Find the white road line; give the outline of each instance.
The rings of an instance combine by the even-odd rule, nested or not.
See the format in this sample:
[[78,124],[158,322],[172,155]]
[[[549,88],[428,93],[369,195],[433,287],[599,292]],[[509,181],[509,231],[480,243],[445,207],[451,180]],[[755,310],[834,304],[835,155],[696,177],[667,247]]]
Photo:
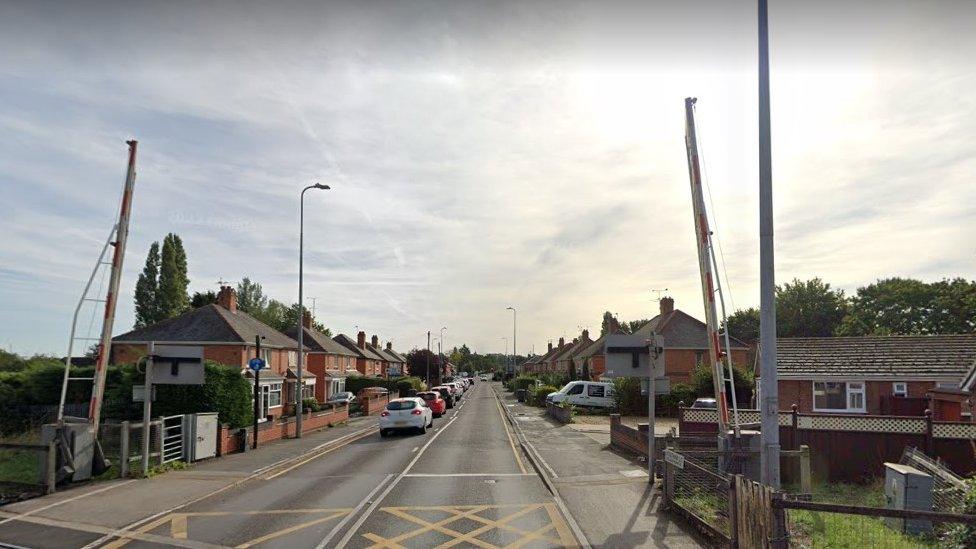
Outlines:
[[364,497],[351,512],[346,515],[329,533],[317,546],[316,549],[322,549],[327,546],[335,536],[348,522],[357,513],[361,511],[363,507],[372,502],[373,497],[385,484],[389,482],[391,478],[395,477],[395,474],[388,474],[385,478]]
[[406,477],[489,477],[520,477],[529,476],[533,477],[538,476],[534,473],[446,473],[442,474],[432,473],[416,473],[404,475]]
[[[436,439],[441,434],[456,420],[458,416],[454,415],[443,428],[435,433],[422,447],[404,469],[393,481],[388,484],[386,488],[347,531],[335,546],[340,549],[344,548],[348,543],[352,537],[378,507],[385,498],[408,473],[421,457],[426,450]],[[324,541],[318,545],[316,549],[323,549],[325,545]]]
[[417,451],[420,448],[418,447],[414,447],[411,451],[412,453]]
[[15,517],[10,518],[0,521],[0,525],[13,521],[19,520],[19,518],[29,516],[46,510],[58,506],[80,499],[126,485],[130,484],[137,481],[137,479],[133,479],[118,483],[69,498],[56,502],[19,514]]

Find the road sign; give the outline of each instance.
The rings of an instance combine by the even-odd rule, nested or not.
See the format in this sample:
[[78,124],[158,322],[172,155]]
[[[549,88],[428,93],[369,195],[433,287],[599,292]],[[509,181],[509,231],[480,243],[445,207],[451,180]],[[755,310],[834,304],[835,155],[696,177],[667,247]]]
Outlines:
[[198,346],[155,345],[155,350],[153,354],[152,384],[158,384],[199,385],[204,383],[203,348]]
[[254,371],[262,370],[266,367],[266,363],[263,359],[255,357],[249,360],[248,365],[249,368]]
[[664,461],[674,466],[679,469],[684,469],[684,457],[680,454],[669,449],[664,449]]
[[665,349],[662,335],[652,334],[650,338],[627,334],[613,334],[607,336],[604,347],[606,359],[606,370],[602,377],[640,377],[649,378],[651,374],[651,366],[652,362],[655,378],[665,377],[664,359]]

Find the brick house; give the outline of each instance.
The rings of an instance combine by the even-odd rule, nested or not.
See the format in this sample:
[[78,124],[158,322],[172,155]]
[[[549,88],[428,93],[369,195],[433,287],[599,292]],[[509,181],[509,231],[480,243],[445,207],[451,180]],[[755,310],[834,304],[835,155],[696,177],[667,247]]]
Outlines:
[[780,408],[787,409],[795,402],[800,412],[828,412],[891,415],[918,415],[928,407],[929,391],[938,388],[957,391],[965,385],[967,373],[976,365],[976,334],[944,335],[784,338],[777,338],[777,367]]
[[555,357],[565,351],[567,347],[566,341],[562,337],[558,339],[558,344],[554,346],[550,341],[549,346],[549,350],[539,359],[537,373],[550,373],[555,372]]
[[576,368],[575,358],[579,354],[594,342],[590,339],[588,330],[583,330],[579,338],[575,338],[571,344],[567,345],[567,349],[556,355],[553,359],[556,373],[567,375],[572,367],[577,369],[575,371],[578,378],[581,369]]
[[[709,360],[709,351],[706,324],[674,307],[674,300],[668,296],[660,299],[660,313],[637,330],[633,335],[648,339],[653,331],[663,337],[665,350],[665,372],[672,385],[676,383],[690,383],[693,371],[699,364],[707,364]],[[599,379],[605,370],[604,336],[579,352],[577,371],[582,373],[584,361],[592,379]],[[749,349],[747,344],[730,336],[731,350],[731,357],[734,364],[740,367],[751,367],[748,358]]]
[[[237,298],[233,288],[225,286],[220,289],[217,303],[204,306],[152,325],[134,330],[114,337],[111,353],[112,363],[116,364],[133,362],[147,354],[147,343],[202,346],[205,359],[238,368],[248,376],[247,362],[256,356],[255,337],[262,337],[261,353],[268,366],[262,373],[260,381],[262,417],[277,417],[283,415],[287,403],[293,402],[296,380],[288,378],[288,370],[297,367],[297,342],[237,308]],[[303,378],[304,394],[314,395],[315,377]]]
[[574,359],[576,371],[581,378],[587,378],[591,380],[598,380],[606,372],[604,348],[606,340],[606,336],[602,336],[591,343],[578,353]]
[[[306,370],[315,376],[315,398],[320,402],[324,402],[334,394],[345,391],[346,376],[351,373],[358,375],[356,367],[357,354],[341,345],[325,334],[313,328],[311,315],[306,311],[303,320],[303,343],[306,360]],[[298,335],[297,326],[285,331],[286,336],[296,339]]]
[[369,348],[366,342],[366,333],[360,330],[357,335],[357,340],[354,341],[344,334],[340,334],[332,339],[356,355],[356,368],[359,373],[364,376],[379,377],[383,376],[383,357],[377,354]]
[[405,358],[392,350],[392,343],[388,341],[385,348],[380,345],[378,336],[373,335],[367,348],[375,354],[379,356],[383,359],[382,370],[382,377],[397,377],[405,374]]

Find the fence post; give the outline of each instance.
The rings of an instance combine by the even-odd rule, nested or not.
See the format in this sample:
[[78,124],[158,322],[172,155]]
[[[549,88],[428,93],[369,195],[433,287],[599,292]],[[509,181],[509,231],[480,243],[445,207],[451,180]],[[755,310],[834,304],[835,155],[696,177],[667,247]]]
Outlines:
[[771,537],[769,545],[770,549],[788,549],[789,545],[788,540],[788,534],[786,520],[786,509],[776,503],[784,498],[783,492],[773,492],[771,495],[771,517],[772,521],[771,525]]
[[926,421],[926,431],[925,438],[926,454],[929,456],[933,456],[933,428],[932,413],[931,409],[926,409],[924,413]]
[[673,473],[671,464],[665,460],[664,463],[664,509],[669,510],[671,506],[673,491]]
[[161,417],[158,422],[156,441],[158,445],[159,455],[159,464],[161,467],[164,463],[165,456],[164,455],[164,419]]
[[805,494],[812,494],[810,459],[810,449],[808,445],[800,445],[800,474],[801,492]]
[[129,454],[130,430],[129,421],[121,421],[120,444],[119,469],[120,478],[127,478],[129,471]]
[[45,468],[45,494],[52,494],[56,491],[57,473],[57,458],[58,446],[56,442],[52,440],[48,445],[46,453]]
[[738,504],[737,493],[737,488],[741,475],[737,474],[730,477],[728,486],[729,494],[729,507],[730,529],[730,549],[738,549],[738,535],[740,508]]
[[790,449],[794,451],[797,447],[798,429],[798,407],[795,402],[791,407],[791,414],[792,426],[790,438],[790,442],[791,444]]

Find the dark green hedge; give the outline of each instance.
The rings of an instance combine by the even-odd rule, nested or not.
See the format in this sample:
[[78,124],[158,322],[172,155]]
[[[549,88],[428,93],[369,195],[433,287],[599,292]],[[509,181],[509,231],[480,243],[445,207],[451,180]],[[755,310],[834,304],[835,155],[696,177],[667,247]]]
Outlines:
[[422,390],[424,383],[420,378],[416,377],[405,376],[403,377],[390,378],[364,377],[346,377],[346,390],[356,395],[362,389],[368,387],[383,387],[391,391],[395,391],[399,392],[401,396],[406,396],[409,389]]

